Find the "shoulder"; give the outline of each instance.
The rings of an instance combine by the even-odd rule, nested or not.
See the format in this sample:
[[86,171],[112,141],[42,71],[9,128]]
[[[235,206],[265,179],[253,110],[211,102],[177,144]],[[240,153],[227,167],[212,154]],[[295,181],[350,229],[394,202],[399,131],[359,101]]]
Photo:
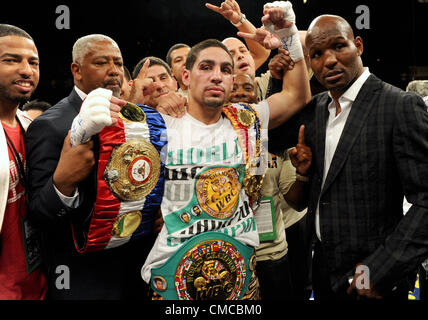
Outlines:
[[268,89],[269,85],[269,81],[271,77],[270,71],[266,71],[268,72],[262,74],[259,76],[254,79],[256,79],[256,83],[258,88],[259,94],[258,94],[260,99],[265,99]]
[[41,135],[45,137],[54,134],[58,134],[63,140],[63,136],[65,136],[70,128],[73,120],[78,113],[80,105],[78,101],[70,101],[70,96],[63,99],[51,107],[31,122],[27,131],[27,135],[30,139],[33,135]]
[[419,112],[427,111],[423,100],[420,96],[413,92],[408,92],[388,83],[378,79],[380,84],[380,90],[379,96],[380,98],[379,103],[388,105],[389,107],[394,108],[396,112],[408,112],[412,110]]
[[144,113],[146,117],[146,121],[151,125],[159,126],[164,127],[166,122],[164,118],[172,118],[168,116],[163,114],[159,112],[154,108],[144,105],[138,105]]
[[269,105],[267,101],[266,100],[262,100],[261,102],[254,104],[235,103],[231,105],[239,110],[244,109],[251,110],[251,109],[255,111],[256,115],[259,119],[263,127],[267,128],[269,120]]
[[300,119],[305,120],[311,119],[315,116],[317,112],[316,111],[320,110],[326,107],[331,100],[326,90],[325,92],[319,93],[313,96],[311,100],[298,114],[300,118]]

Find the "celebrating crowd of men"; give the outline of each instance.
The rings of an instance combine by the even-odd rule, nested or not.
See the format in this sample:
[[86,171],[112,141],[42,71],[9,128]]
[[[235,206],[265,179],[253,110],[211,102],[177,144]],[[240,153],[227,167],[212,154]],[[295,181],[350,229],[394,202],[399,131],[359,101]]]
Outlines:
[[[226,0],[218,7],[208,3],[206,7],[232,23],[242,38],[208,39],[191,46],[181,43],[172,46],[164,60],[153,56],[143,57],[131,72],[126,69],[119,46],[111,37],[97,33],[83,36],[73,44],[71,69],[74,85],[69,95],[36,116],[22,110],[39,83],[39,56],[34,38],[17,26],[0,24],[0,294],[0,299],[62,300],[103,299],[251,299],[308,299],[312,289],[316,300],[391,299],[406,300],[428,251],[428,113],[422,98],[413,93],[405,92],[378,79],[362,64],[363,42],[341,16],[323,15],[313,20],[306,32],[298,31],[291,2],[277,1],[264,5],[261,29],[248,21],[235,0]],[[312,97],[309,79],[313,75],[326,90]],[[273,50],[277,51],[266,72],[256,78],[256,71],[268,58]],[[403,215],[403,196],[411,206]],[[68,277],[59,278],[65,266]]]

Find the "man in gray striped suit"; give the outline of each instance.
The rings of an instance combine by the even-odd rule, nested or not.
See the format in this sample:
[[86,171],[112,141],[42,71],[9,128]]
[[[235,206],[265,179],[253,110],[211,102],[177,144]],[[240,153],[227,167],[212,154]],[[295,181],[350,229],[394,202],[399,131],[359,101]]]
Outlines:
[[[355,37],[349,24],[339,16],[323,15],[315,19],[308,29],[306,41],[312,68],[317,79],[328,91],[315,96],[302,113],[305,126],[305,142],[312,150],[313,157],[310,180],[307,184],[308,221],[316,242],[313,261],[313,286],[315,299],[343,299],[380,298],[407,299],[408,291],[414,285],[416,268],[428,256],[428,114],[421,98],[412,93],[407,93],[380,80],[364,67],[362,61],[363,43],[361,37]],[[403,198],[404,194],[413,207],[403,216]]]

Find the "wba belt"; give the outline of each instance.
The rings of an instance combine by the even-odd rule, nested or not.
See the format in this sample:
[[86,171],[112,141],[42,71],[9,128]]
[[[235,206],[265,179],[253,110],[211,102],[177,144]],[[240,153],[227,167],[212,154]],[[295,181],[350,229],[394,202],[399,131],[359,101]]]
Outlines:
[[97,195],[93,211],[90,220],[87,238],[83,246],[78,246],[73,230],[73,235],[76,248],[79,252],[90,252],[117,247],[135,239],[145,236],[152,231],[154,216],[160,206],[164,189],[164,164],[161,160],[161,151],[167,142],[166,127],[162,117],[157,111],[152,108],[144,106],[138,106],[129,103],[122,108],[118,122],[115,126],[105,127],[99,134],[99,157],[97,171]]
[[256,261],[255,260],[254,249],[223,233],[212,231],[194,236],[189,240],[168,259],[164,265],[152,269],[151,286],[153,290],[167,300],[239,300],[245,298],[255,298],[257,290],[257,282],[254,271]]

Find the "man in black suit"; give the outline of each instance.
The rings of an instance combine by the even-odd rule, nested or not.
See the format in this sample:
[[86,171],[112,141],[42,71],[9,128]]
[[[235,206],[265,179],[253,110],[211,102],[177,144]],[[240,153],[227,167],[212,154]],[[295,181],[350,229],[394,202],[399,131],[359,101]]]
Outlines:
[[92,253],[78,253],[75,247],[80,248],[84,246],[88,230],[87,230],[96,195],[96,161],[99,146],[97,138],[83,144],[71,146],[69,132],[74,118],[78,115],[83,99],[96,88],[106,88],[113,92],[111,112],[113,120],[124,101],[116,98],[120,96],[124,70],[121,52],[115,41],[105,35],[90,35],[77,40],[73,48],[73,60],[71,67],[75,85],[70,95],[59,102],[34,121],[29,129],[26,141],[27,147],[29,178],[29,215],[32,220],[43,232],[45,236],[43,245],[49,288],[47,299],[144,299],[145,285],[140,276],[140,269],[145,259],[145,252],[150,249],[154,238],[150,236],[119,247]]
[[[428,116],[422,100],[414,94],[407,93],[380,80],[363,67],[362,59],[363,43],[361,37],[355,37],[349,24],[342,17],[326,15],[317,18],[312,22],[307,32],[306,43],[314,75],[328,91],[315,96],[304,110],[305,142],[312,150],[313,157],[310,180],[307,184],[308,220],[316,241],[313,262],[313,286],[315,299],[390,298],[407,299],[408,290],[414,286],[416,266],[428,255]],[[413,206],[403,217],[403,194]]]

